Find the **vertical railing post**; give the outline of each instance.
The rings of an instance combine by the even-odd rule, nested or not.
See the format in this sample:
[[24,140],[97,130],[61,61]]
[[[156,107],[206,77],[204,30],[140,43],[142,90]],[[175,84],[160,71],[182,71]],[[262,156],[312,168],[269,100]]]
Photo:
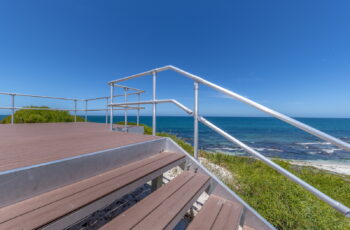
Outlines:
[[106,118],[105,123],[108,124],[108,97],[106,97]]
[[77,101],[75,98],[74,103],[74,122],[77,122]]
[[194,82],[194,117],[194,152],[194,158],[197,159],[198,159],[198,108],[198,96],[199,84],[198,82]]
[[12,107],[11,120],[11,124],[14,124],[15,108],[15,94],[11,94],[11,101]]
[[[124,132],[128,132],[127,128],[128,118],[128,112],[127,105],[125,105],[124,114]],[[128,89],[129,88],[124,88],[124,97],[125,103],[127,103]]]
[[[138,104],[137,115],[137,126],[139,126],[139,122],[140,112],[140,104]],[[140,101],[140,93],[137,94],[138,100],[139,103]]]
[[[113,106],[111,106],[110,109],[110,130],[113,131]],[[114,87],[114,86],[113,82],[110,86],[110,104],[113,104]]]
[[88,100],[85,100],[85,122],[87,122],[87,116],[88,104]]
[[156,134],[156,81],[157,73],[155,72],[153,72],[153,99],[152,116],[152,135],[155,136]]

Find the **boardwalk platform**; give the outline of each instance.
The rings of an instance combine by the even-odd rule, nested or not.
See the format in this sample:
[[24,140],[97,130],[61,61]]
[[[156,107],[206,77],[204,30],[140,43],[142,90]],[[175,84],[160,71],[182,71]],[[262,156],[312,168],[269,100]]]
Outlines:
[[110,132],[107,124],[78,122],[79,123],[60,123],[28,124],[0,125],[0,172],[7,170],[38,164],[75,156],[104,150],[146,141],[156,139],[157,137],[129,133],[117,132]]

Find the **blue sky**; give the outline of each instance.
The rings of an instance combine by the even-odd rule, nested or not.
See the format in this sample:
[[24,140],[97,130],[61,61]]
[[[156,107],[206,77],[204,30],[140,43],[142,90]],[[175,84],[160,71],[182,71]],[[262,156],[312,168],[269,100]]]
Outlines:
[[[289,1],[272,0],[212,1],[116,1],[62,0],[58,1],[36,0],[1,0],[0,8],[0,91],[83,98],[108,95],[107,82],[117,78],[165,65],[171,64],[184,69],[291,116],[318,117],[350,117],[350,1],[299,0]],[[227,98],[206,87],[200,87],[200,112],[205,115],[248,116],[261,116],[262,113]],[[173,73],[167,72],[159,75],[158,88],[158,98],[175,98],[192,108],[193,85],[191,81]],[[57,101],[17,99],[19,105],[35,104],[63,108],[72,104]],[[125,83],[129,85],[146,89],[143,99],[151,99],[151,84],[150,77]],[[165,115],[183,115],[182,111],[170,105],[161,105],[158,113]],[[8,105],[9,97],[0,96],[0,106]],[[143,114],[151,114],[148,108]],[[103,105],[95,102],[94,107]]]

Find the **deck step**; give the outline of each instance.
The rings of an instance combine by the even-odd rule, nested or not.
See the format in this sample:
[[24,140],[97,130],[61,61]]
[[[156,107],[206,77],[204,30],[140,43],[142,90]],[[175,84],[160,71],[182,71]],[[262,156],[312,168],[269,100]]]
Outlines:
[[11,205],[0,208],[0,229],[32,229],[40,227],[61,217],[93,202],[103,197],[121,189],[138,181],[176,163],[182,163],[185,159],[184,154],[163,152],[129,164],[83,180],[73,184],[63,187],[54,190]]
[[131,229],[137,230],[146,229],[158,230],[165,229],[173,229],[186,212],[209,185],[210,178],[206,175],[188,171],[184,171],[178,176],[126,211],[118,216],[100,229],[105,230],[111,230],[120,229],[124,230]]
[[225,199],[215,195],[211,195],[208,199],[204,204],[202,208],[190,224],[187,229],[190,230],[208,230],[212,229],[213,230],[234,230],[238,229],[243,210],[243,207],[239,204]]

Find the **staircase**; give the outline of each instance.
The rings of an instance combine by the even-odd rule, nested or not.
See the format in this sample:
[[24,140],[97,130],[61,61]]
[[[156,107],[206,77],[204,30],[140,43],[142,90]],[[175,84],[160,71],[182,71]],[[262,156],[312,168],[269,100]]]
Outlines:
[[[201,194],[206,193],[210,194],[209,198],[189,225],[187,229],[238,229],[240,225],[244,228],[244,222],[242,218],[244,213],[244,207],[233,198],[229,199],[221,196],[219,187],[212,175],[208,174],[197,166],[195,162],[181,149],[176,150],[177,146],[169,139],[164,138],[165,145],[168,149],[161,152],[156,152],[141,159],[136,159],[126,164],[69,184],[11,204],[0,208],[0,229],[62,229],[67,228],[93,211],[102,207],[99,203],[108,204],[104,200],[111,196],[115,199],[129,193],[134,189],[151,180],[155,191],[104,225],[101,229],[173,229],[191,208]],[[176,177],[165,184],[158,184],[163,173],[178,166],[183,169]],[[245,223],[249,225],[257,225],[256,221],[252,223]]]

